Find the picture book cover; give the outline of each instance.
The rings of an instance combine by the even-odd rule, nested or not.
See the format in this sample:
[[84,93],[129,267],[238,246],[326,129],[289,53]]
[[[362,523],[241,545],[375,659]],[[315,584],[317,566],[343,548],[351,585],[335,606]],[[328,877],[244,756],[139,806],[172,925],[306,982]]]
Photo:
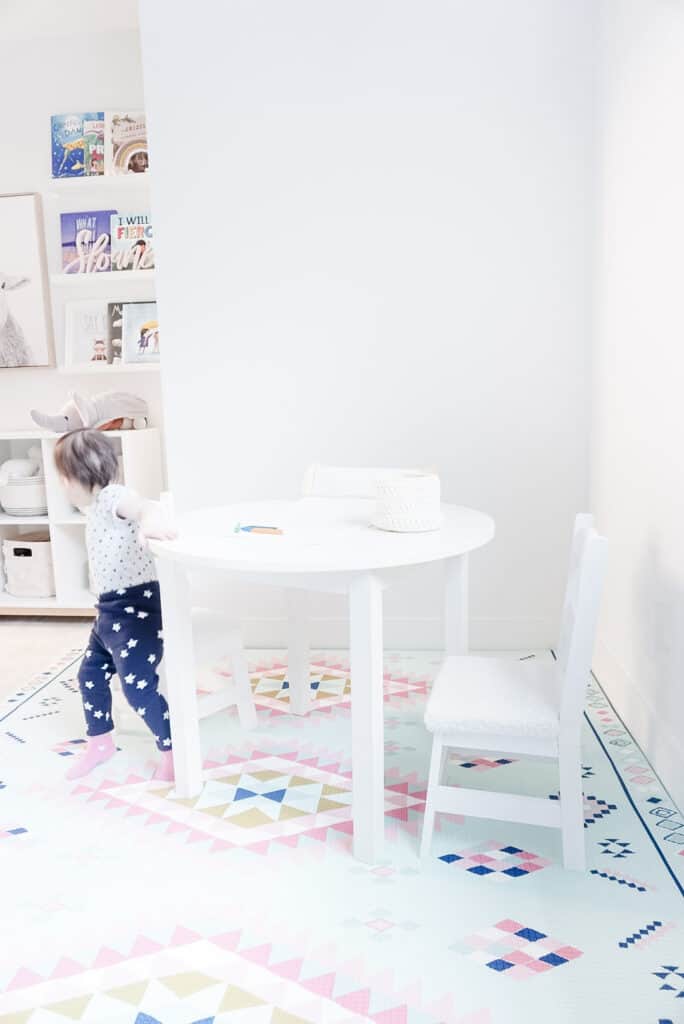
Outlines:
[[105,367],[108,363],[106,336],[107,302],[94,300],[73,302],[68,303],[66,307],[65,364],[75,366],[90,363],[97,363]]
[[158,362],[160,358],[159,324],[157,317],[157,302],[135,302],[123,304],[123,363],[131,363]]
[[61,228],[62,267],[65,274],[79,274],[111,271],[111,244],[110,240],[111,218],[117,210],[96,210],[98,211],[70,212],[60,214]]
[[107,114],[105,120],[105,173],[117,175],[146,173],[149,165],[146,120],[144,112],[117,112]]
[[106,315],[106,341],[108,358],[111,363],[116,364],[122,362],[122,346],[123,312],[124,302],[111,302],[107,304]]
[[57,178],[99,175],[104,173],[104,140],[105,116],[103,112],[84,113],[53,115],[51,119],[52,159],[52,177]]
[[153,230],[150,217],[147,213],[118,213],[113,215],[110,222],[111,244],[111,263],[113,271],[138,270],[154,269],[155,259],[153,244]]

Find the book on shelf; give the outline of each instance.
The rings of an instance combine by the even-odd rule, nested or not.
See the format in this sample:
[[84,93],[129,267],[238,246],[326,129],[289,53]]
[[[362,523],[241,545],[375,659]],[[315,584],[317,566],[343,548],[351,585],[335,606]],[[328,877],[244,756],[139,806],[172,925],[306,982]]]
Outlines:
[[108,112],[105,117],[105,173],[115,175],[142,174],[147,172],[149,164],[146,119],[145,112]]
[[97,210],[95,211],[69,212],[60,214],[61,231],[62,269],[65,274],[84,274],[111,271],[111,217],[118,211],[112,210]]
[[108,358],[112,364],[120,364],[122,360],[122,346],[123,312],[124,302],[109,302],[106,306],[106,339]]
[[133,364],[160,362],[160,341],[156,302],[128,302],[123,304],[122,345],[122,359],[124,363]]
[[111,244],[111,263],[113,271],[140,270],[154,269],[155,259],[153,243],[153,231],[150,216],[146,213],[112,213],[110,224]]
[[96,301],[80,301],[67,303],[65,310],[65,366],[83,365],[90,363],[105,366],[111,361],[107,352],[107,302]]
[[51,120],[51,140],[52,178],[60,178],[98,176],[104,174],[104,154],[105,116],[103,112],[87,112],[83,113],[52,115]]

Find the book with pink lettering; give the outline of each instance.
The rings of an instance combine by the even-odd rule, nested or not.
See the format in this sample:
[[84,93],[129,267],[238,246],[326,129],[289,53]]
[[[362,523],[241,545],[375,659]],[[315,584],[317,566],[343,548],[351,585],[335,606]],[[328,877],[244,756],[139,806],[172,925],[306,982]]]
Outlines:
[[153,230],[149,214],[136,212],[130,213],[117,213],[111,217],[111,263],[113,271],[140,270],[153,269],[155,265],[154,242]]
[[116,214],[117,210],[101,210],[97,211],[71,212],[60,214],[61,230],[62,270],[67,274],[77,274],[106,272],[111,270],[111,238],[110,233],[111,217]]

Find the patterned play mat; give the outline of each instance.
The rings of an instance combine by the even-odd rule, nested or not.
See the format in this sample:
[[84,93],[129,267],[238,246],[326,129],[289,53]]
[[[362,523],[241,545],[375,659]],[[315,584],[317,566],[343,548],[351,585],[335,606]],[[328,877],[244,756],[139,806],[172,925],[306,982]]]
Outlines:
[[[202,722],[208,784],[197,799],[178,800],[169,784],[150,782],[155,748],[146,733],[119,731],[117,757],[80,783],[65,783],[63,774],[82,741],[82,715],[75,680],[79,652],[74,651],[0,707],[0,1024],[308,1024],[547,1024],[660,1024],[684,1022],[684,821],[596,683],[589,690],[584,737],[585,834],[589,862],[586,874],[565,873],[559,865],[560,837],[551,830],[479,820],[439,818],[430,863],[420,871],[417,859],[429,749],[421,714],[440,657],[427,654],[387,655],[385,680],[387,861],[362,866],[351,857],[350,684],[346,654],[317,655],[311,670],[315,710],[305,719],[289,716],[286,666],[272,651],[254,654],[251,674],[259,711],[259,729],[242,735],[233,710]],[[472,756],[464,750],[450,759],[452,782],[558,797],[555,767],[510,756]]]

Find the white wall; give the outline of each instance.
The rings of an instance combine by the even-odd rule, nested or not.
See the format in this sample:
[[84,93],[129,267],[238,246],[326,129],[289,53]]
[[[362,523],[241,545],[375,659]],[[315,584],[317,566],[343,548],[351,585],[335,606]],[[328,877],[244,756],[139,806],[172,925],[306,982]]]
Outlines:
[[[35,191],[44,194],[50,190],[50,114],[98,108],[139,107],[143,105],[142,72],[135,2],[131,0],[110,5],[74,0],[59,5],[50,0],[8,0],[2,6],[0,33],[0,76],[4,97],[0,138],[0,193]],[[89,376],[60,375],[54,368],[25,368],[0,370],[0,430],[33,428],[29,413],[32,406],[56,412],[71,388],[90,394],[107,389],[126,389],[142,395],[149,401],[152,422],[161,424],[160,384],[154,375],[116,375],[105,385]],[[95,197],[84,191],[82,209],[88,209]],[[102,202],[102,194],[97,192],[97,202]]]
[[[547,644],[554,638],[572,518],[586,506],[588,482],[587,426],[593,135],[592,128],[594,4],[589,0],[347,0],[336,5],[313,0],[196,1],[189,10],[180,0],[141,0],[142,41],[152,153],[162,172],[154,182],[153,205],[158,227],[160,313],[165,323],[163,376],[170,480],[180,506],[294,492],[309,461],[349,464],[435,464],[442,475],[446,499],[488,510],[498,522],[497,540],[473,560],[473,635],[476,646]],[[439,603],[427,586],[390,601],[390,642],[437,644]],[[254,614],[280,614],[263,600]]]
[[603,33],[602,197],[598,227],[599,245],[593,439],[593,503],[601,527],[610,538],[610,569],[596,664],[597,675],[680,806],[684,806],[684,527],[684,476],[682,472],[684,345],[684,117],[684,5],[668,0],[606,0]]

